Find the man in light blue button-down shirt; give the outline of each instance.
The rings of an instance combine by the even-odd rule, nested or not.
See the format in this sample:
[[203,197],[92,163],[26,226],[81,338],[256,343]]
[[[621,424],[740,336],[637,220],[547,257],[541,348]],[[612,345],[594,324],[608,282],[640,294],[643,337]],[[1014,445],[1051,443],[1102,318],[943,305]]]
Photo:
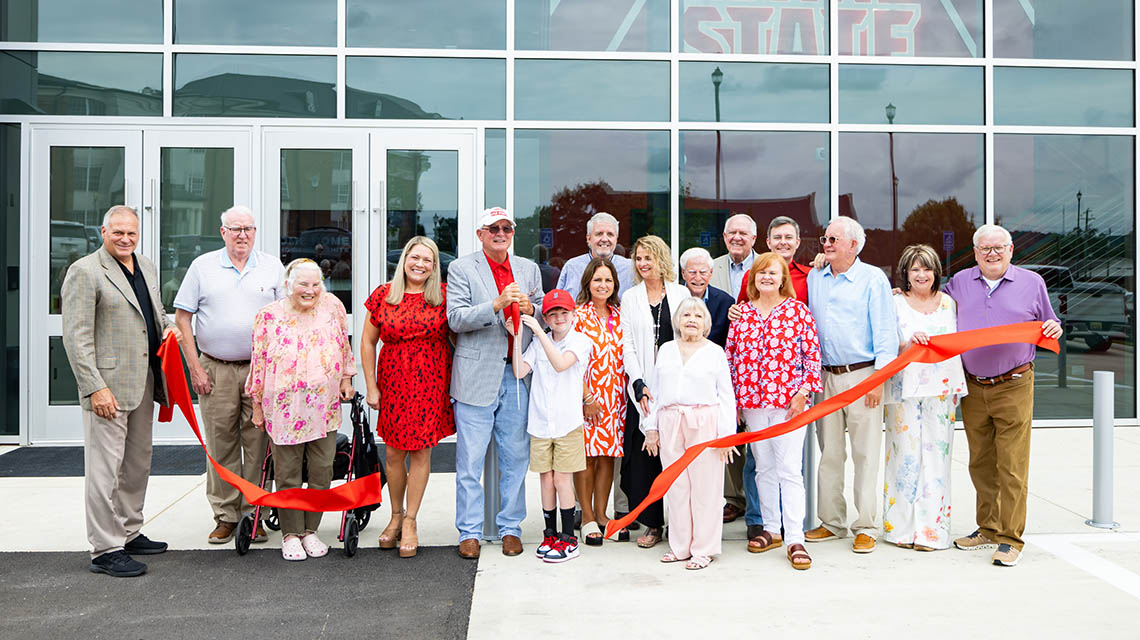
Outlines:
[[[821,270],[814,270],[808,275],[809,305],[818,327],[822,354],[824,398],[834,396],[856,385],[897,357],[899,348],[896,315],[888,280],[881,269],[859,261],[858,256],[865,242],[865,231],[854,219],[838,216],[827,228],[821,242],[828,265]],[[877,478],[882,447],[883,412],[880,386],[855,403],[820,420],[818,426],[821,455],[818,476],[818,497],[821,526],[804,535],[810,543],[845,536],[848,530],[844,484],[846,453],[845,431],[849,436],[854,467],[854,501],[858,516],[849,528],[856,535],[852,548],[857,554],[874,551],[880,520]]]
[[609,259],[614,265],[619,283],[619,295],[634,286],[632,274],[632,261],[628,258],[614,253],[618,241],[619,221],[610,214],[605,212],[598,212],[587,221],[586,236],[588,252],[570,259],[564,264],[558,279],[556,288],[566,290],[576,299],[581,288],[581,278],[586,267],[594,257],[603,257]]

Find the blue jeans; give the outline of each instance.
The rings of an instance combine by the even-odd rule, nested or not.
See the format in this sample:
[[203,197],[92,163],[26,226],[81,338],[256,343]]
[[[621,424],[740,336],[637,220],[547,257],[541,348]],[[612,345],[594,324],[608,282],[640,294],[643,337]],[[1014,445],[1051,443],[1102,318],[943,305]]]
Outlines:
[[762,525],[763,523],[760,511],[755,462],[750,446],[745,446],[745,461],[743,469],[743,484],[746,505],[745,518],[746,525]]
[[481,407],[459,402],[454,403],[457,436],[456,459],[456,524],[460,541],[482,538],[484,515],[484,493],[481,479],[487,451],[492,434],[495,440],[500,477],[498,478],[501,506],[496,518],[499,536],[521,535],[521,522],[526,518],[525,479],[529,464],[529,439],[526,429],[528,409],[528,391],[524,381],[517,381],[508,363],[502,373],[498,396],[490,406]]

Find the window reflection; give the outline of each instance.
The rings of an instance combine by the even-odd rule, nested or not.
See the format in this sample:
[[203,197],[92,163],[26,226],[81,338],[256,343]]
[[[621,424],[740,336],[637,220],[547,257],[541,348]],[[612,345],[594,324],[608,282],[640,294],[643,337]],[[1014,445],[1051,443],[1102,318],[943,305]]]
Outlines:
[[[15,435],[19,434],[20,400],[19,356],[20,348],[20,333],[17,326],[22,316],[18,272],[20,261],[20,246],[11,239],[20,238],[21,217],[18,206],[8,206],[0,210],[0,225],[7,241],[0,244],[0,266],[3,270],[6,294],[0,297],[0,333],[4,336],[0,341],[4,355],[4,365],[0,373],[0,435]],[[20,203],[20,125],[5,124],[0,126],[0,197],[5,203]]]
[[[706,247],[715,258],[726,253],[722,233],[726,219],[736,213],[746,213],[756,221],[759,230],[758,249],[763,250],[763,236],[772,217],[789,216],[800,224],[802,242],[797,259],[809,262],[818,250],[817,239],[829,216],[829,135],[825,132],[720,132],[719,139],[716,131],[686,131],[681,133],[681,213],[678,252],[696,246]],[[718,141],[720,149],[719,170],[717,159]]]
[[174,0],[174,43],[242,45],[291,45],[336,46],[337,0],[243,0],[239,3],[228,0]]
[[[979,67],[895,65],[840,65],[839,74],[840,122],[872,124],[983,124],[983,69]],[[889,114],[885,109],[889,103],[896,108]]]
[[829,70],[827,65],[804,64],[681,62],[679,73],[680,119],[684,121],[731,122],[829,122]]
[[1114,69],[1070,69],[1018,67],[994,68],[994,114],[996,124],[1023,125],[1115,126],[1128,127],[1133,126],[1134,78],[1133,71]]
[[506,203],[506,129],[487,129],[485,133],[484,154],[485,171],[484,208],[489,208],[497,206],[504,207]]
[[626,257],[634,239],[647,234],[670,238],[669,171],[669,133],[664,131],[515,130],[515,218],[517,222],[514,251],[539,263],[545,284],[556,279],[564,261],[586,252],[585,223],[597,211],[610,212],[620,223],[617,253]]
[[448,264],[458,255],[459,157],[457,151],[389,150],[387,154],[387,219],[388,231],[387,280],[393,276],[404,246],[412,237],[420,235],[432,238],[439,247],[442,277],[446,280]]
[[[728,2],[724,0],[679,0],[682,52],[718,53],[826,55],[828,51],[827,10],[830,0],[758,0],[751,2]],[[851,0],[840,0],[847,4]]]
[[348,57],[346,64],[346,115],[351,118],[420,119],[504,119],[506,110],[506,62],[501,59],[481,59],[381,57]]
[[352,307],[352,151],[348,149],[327,150],[319,149],[282,149],[280,157],[281,173],[281,234],[280,247],[282,264],[287,264],[294,259],[307,258],[317,263],[324,277],[326,289],[338,297],[351,314]]
[[982,2],[977,0],[840,0],[838,5],[839,55],[896,56],[982,57],[983,53],[982,25],[983,17]]
[[162,116],[162,54],[1,51],[0,56],[0,112],[18,114],[121,116]]
[[336,117],[336,58],[331,56],[177,54],[174,61],[175,67],[173,111],[174,116]]
[[377,0],[347,0],[346,35],[348,46],[357,47],[479,49],[506,49],[506,0]]
[[981,134],[841,133],[839,144],[839,213],[857,219],[867,231],[866,244],[859,258],[865,262],[882,267],[894,282],[898,256],[907,245],[920,243],[932,246],[943,260],[944,270],[950,274],[973,265],[972,234],[985,221],[984,198],[984,140]]
[[1017,58],[1133,60],[1133,0],[1095,0],[1036,2],[1019,2],[1007,0],[993,2],[994,47],[996,56]]
[[515,1],[515,45],[517,49],[581,51],[669,51],[669,2],[639,2],[635,0],[577,0],[560,2],[556,0]]
[[17,0],[0,3],[0,41],[67,42],[161,43],[163,39],[163,3],[152,0]]
[[515,114],[518,119],[533,120],[603,120],[626,121],[664,121],[669,119],[669,63],[652,61],[526,60],[519,59],[515,68]]
[[1045,279],[1055,311],[1064,322],[1066,333],[1060,356],[1039,349],[1035,375],[1036,387],[1035,418],[1089,418],[1092,410],[1092,374],[1095,369],[1115,372],[1115,416],[1135,417],[1135,203],[1134,142],[1131,136],[995,135],[995,171],[1001,178],[995,185],[995,206],[999,222],[1014,236],[1014,263],[1040,273]]

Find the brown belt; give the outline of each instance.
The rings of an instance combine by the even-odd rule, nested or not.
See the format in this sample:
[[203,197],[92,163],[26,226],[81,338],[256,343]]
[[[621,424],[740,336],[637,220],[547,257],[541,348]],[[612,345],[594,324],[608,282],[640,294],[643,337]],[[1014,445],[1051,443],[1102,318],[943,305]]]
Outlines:
[[875,365],[875,360],[844,365],[823,365],[821,369],[833,374],[840,374],[847,373]]
[[248,365],[252,362],[250,359],[233,361],[220,359],[213,356],[207,353],[202,354],[217,362],[223,364],[230,365],[243,366]]
[[987,386],[992,386],[1004,382],[1022,377],[1021,374],[1034,368],[1031,362],[1019,366],[1003,374],[991,377],[981,377],[970,374],[967,374],[969,378],[979,384]]

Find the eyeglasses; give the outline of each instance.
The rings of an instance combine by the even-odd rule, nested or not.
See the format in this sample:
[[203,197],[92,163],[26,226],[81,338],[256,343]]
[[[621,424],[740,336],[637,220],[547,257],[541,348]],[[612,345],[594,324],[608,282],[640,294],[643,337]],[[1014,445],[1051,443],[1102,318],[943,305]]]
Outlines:
[[818,238],[820,245],[825,245],[829,243],[833,244],[837,244],[841,239],[840,237],[832,236],[821,236]]
[[1003,253],[1008,244],[1001,244],[1003,245],[987,246],[975,246],[976,251],[983,255],[996,254]]
[[242,226],[238,227],[224,226],[226,230],[236,235],[251,234],[256,231],[256,226]]
[[502,234],[506,235],[510,235],[514,233],[514,227],[509,225],[498,225],[496,226],[490,226],[484,227],[485,230],[493,235]]

